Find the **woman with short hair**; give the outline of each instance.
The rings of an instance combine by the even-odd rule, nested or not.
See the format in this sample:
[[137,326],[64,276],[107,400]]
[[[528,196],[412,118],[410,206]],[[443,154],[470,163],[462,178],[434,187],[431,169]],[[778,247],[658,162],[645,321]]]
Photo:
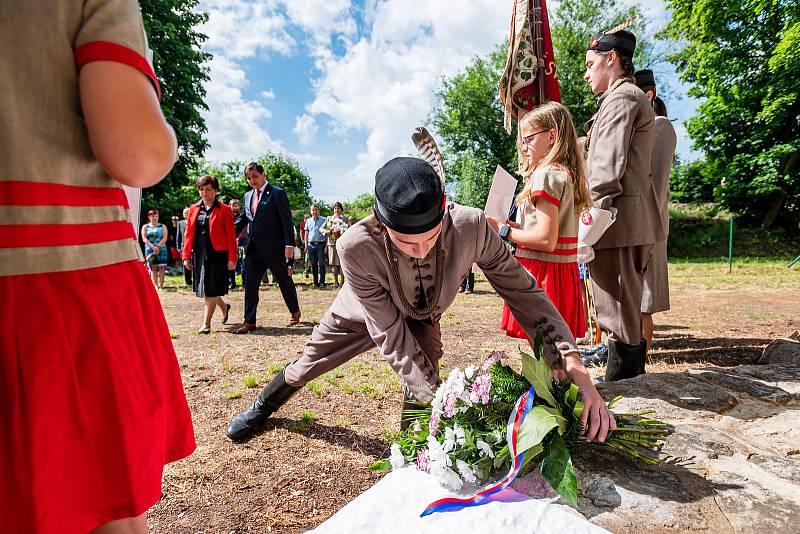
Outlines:
[[216,199],[219,188],[219,183],[216,177],[206,175],[197,180],[197,188],[202,200],[191,206],[187,220],[186,240],[183,252],[184,267],[194,270],[193,288],[197,296],[204,299],[204,315],[203,324],[197,333],[210,334],[210,324],[216,308],[220,308],[223,314],[222,324],[226,324],[231,306],[221,298],[228,293],[228,281],[229,271],[235,270],[238,252],[232,208]]
[[167,249],[166,242],[168,238],[168,232],[165,225],[159,222],[159,211],[156,209],[150,209],[147,213],[149,222],[143,225],[141,229],[141,237],[145,245],[145,260],[150,265],[152,279],[154,284],[159,291],[163,289],[164,283],[165,272],[168,261]]

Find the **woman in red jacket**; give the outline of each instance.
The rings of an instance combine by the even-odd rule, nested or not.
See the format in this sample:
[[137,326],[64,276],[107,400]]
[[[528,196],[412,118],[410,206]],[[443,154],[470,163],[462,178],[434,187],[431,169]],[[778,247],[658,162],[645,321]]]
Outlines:
[[235,269],[237,258],[237,249],[233,215],[231,208],[215,198],[220,187],[217,178],[207,175],[197,180],[197,187],[202,200],[191,206],[187,220],[186,238],[182,256],[186,268],[194,270],[193,287],[198,297],[205,299],[204,306],[205,311],[203,325],[198,331],[201,335],[210,333],[210,323],[217,306],[223,311],[223,324],[227,323],[230,307],[222,298],[228,291],[228,271]]

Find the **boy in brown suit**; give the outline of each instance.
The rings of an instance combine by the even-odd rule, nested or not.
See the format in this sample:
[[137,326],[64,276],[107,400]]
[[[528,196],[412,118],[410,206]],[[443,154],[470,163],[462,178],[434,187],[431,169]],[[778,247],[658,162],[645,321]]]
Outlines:
[[532,336],[541,327],[545,339],[544,355],[553,366],[561,367],[581,390],[588,415],[587,438],[603,441],[609,428],[615,428],[614,420],[583,366],[571,332],[552,303],[533,278],[513,257],[500,237],[489,226],[482,211],[446,202],[442,180],[431,165],[417,158],[396,158],[386,163],[376,174],[374,214],[351,227],[336,243],[346,280],[335,301],[314,330],[301,356],[280,372],[249,407],[234,418],[226,432],[229,438],[236,441],[247,439],[266,423],[267,418],[307,382],[339,366],[358,354],[377,347],[383,357],[398,374],[406,387],[407,403],[431,400],[439,383],[439,361],[443,353],[440,330],[440,318],[454,300],[464,277],[474,262],[478,264],[494,288],[505,300],[526,332]]
[[594,246],[595,258],[591,266],[594,299],[599,323],[609,332],[609,350],[606,380],[611,381],[635,376],[644,372],[646,345],[641,338],[641,309],[644,274],[651,259],[653,244],[665,238],[659,214],[659,206],[651,174],[651,156],[653,139],[654,115],[646,96],[634,83],[632,59],[636,42],[636,37],[625,29],[611,33],[603,33],[592,39],[586,54],[586,71],[584,78],[590,85],[594,93],[603,93],[599,100],[599,109],[589,123],[586,174],[594,206],[607,210],[613,207],[617,212],[616,221]]

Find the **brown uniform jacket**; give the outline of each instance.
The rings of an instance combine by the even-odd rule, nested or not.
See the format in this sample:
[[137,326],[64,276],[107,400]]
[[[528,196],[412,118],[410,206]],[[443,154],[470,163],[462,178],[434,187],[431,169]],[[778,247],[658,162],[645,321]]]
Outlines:
[[665,239],[658,202],[651,174],[651,155],[653,142],[654,114],[645,94],[629,79],[621,79],[614,83],[599,99],[599,109],[592,119],[590,134],[590,145],[586,162],[586,174],[593,205],[604,210],[613,207],[618,209],[616,223],[612,225],[594,246],[594,249],[635,246],[655,243]]
[[651,166],[655,190],[658,199],[661,219],[665,235],[669,235],[669,213],[668,206],[670,194],[669,178],[674,159],[677,141],[676,133],[671,122],[667,117],[655,117],[654,143],[652,154]]
[[[439,377],[426,368],[424,354],[406,322],[406,315],[392,278],[383,235],[373,232],[372,218],[368,217],[351,227],[336,243],[346,282],[328,312],[344,319],[363,323],[383,356],[418,399],[432,398]],[[454,300],[461,283],[473,263],[477,263],[493,287],[508,304],[518,321],[529,335],[534,335],[537,325],[542,326],[545,337],[545,356],[552,364],[564,353],[577,350],[573,336],[553,304],[533,278],[510,253],[506,245],[487,223],[481,210],[449,203],[443,220],[442,243],[446,256],[440,299],[433,319],[437,321]],[[435,248],[422,260],[411,259],[394,247],[403,293],[413,306],[420,292],[420,281],[428,299],[432,298],[436,269]]]

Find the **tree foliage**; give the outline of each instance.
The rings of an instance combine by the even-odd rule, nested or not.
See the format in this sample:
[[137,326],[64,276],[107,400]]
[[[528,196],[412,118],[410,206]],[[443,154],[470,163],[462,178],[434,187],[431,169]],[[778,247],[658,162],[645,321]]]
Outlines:
[[[587,47],[592,38],[600,32],[613,27],[634,16],[643,16],[639,5],[622,7],[616,0],[560,0],[552,12],[551,31],[562,102],[572,113],[578,132],[582,132],[582,125],[590,119],[597,109],[597,96],[592,93],[588,84],[583,78],[585,71],[585,58]],[[651,68],[665,59],[657,53],[655,43],[646,33],[643,19],[628,29],[636,35],[637,41],[634,63],[635,69]]]
[[[442,149],[447,162],[447,173],[455,198],[459,203],[483,208],[487,198],[495,168],[498,164],[511,171],[517,169],[516,127],[510,136],[503,127],[503,111],[498,95],[497,84],[505,65],[507,50],[507,42],[485,57],[476,57],[465,70],[443,81],[437,93],[438,101],[429,119],[442,142]],[[592,116],[597,106],[597,96],[592,94],[588,85],[583,79],[586,48],[592,36],[641,12],[640,7],[621,7],[616,0],[561,0],[551,15],[551,29],[562,100],[572,113],[579,133],[584,122]],[[635,62],[638,69],[652,66],[660,61],[653,42],[646,35],[642,21],[633,27],[638,39]]]
[[715,170],[702,158],[693,161],[681,162],[678,158],[672,168],[669,180],[670,186],[670,200],[674,202],[687,203],[704,203],[713,202],[715,188],[719,183]]
[[722,180],[716,194],[718,200],[747,221],[760,220],[765,227],[777,222],[786,224],[800,217],[800,56],[800,3],[780,0],[670,0],[673,17],[667,29],[668,36],[685,41],[685,48],[671,56],[683,80],[692,84],[690,95],[705,99],[686,127],[695,147],[704,151],[708,164],[719,172]]
[[191,167],[203,154],[208,145],[205,139],[206,127],[200,110],[206,109],[204,82],[208,80],[208,69],[205,63],[212,57],[200,49],[207,37],[195,30],[197,26],[207,20],[207,14],[196,12],[198,0],[140,0],[143,22],[154,57],[154,66],[161,85],[162,94],[161,107],[167,121],[175,130],[179,147],[179,159],[167,177],[155,186],[144,191],[142,208],[155,207],[165,212],[179,213],[183,202],[181,190],[187,183]]
[[353,223],[357,222],[371,214],[375,200],[374,194],[370,193],[364,193],[353,200],[345,202],[343,202],[344,212],[345,215],[350,218]]

